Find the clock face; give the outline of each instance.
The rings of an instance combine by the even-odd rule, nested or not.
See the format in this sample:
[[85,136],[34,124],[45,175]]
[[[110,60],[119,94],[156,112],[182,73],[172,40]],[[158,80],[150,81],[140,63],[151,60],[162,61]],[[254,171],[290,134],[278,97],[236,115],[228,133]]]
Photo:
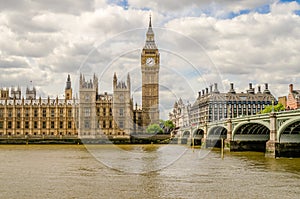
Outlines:
[[147,58],[146,63],[147,66],[153,66],[155,64],[155,60],[152,58]]

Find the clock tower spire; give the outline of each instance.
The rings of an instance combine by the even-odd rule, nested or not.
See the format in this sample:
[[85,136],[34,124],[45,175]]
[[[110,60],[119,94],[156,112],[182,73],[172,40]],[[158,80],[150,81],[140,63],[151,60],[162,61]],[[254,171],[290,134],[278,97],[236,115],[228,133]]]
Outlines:
[[146,127],[151,124],[159,124],[159,79],[160,59],[160,55],[154,39],[154,33],[152,27],[151,14],[149,20],[149,24],[148,29],[146,35],[146,42],[141,54],[141,61],[142,83],[142,99],[143,121],[143,126]]
[[157,49],[154,38],[154,33],[152,27],[151,16],[150,14],[149,21],[149,25],[146,35],[146,42],[144,48],[145,49]]

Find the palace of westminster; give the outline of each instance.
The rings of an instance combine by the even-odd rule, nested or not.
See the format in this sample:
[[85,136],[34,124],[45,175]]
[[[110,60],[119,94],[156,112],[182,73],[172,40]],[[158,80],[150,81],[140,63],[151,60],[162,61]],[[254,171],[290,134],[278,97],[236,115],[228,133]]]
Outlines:
[[36,97],[36,89],[27,87],[25,97],[21,95],[21,88],[0,89],[0,136],[23,137],[23,136],[42,137],[59,137],[63,136],[95,138],[108,135],[115,136],[128,136],[131,134],[144,133],[149,125],[159,123],[159,79],[160,55],[154,39],[154,35],[150,17],[148,29],[146,35],[146,41],[141,53],[142,93],[142,107],[138,108],[137,104],[133,106],[133,100],[131,97],[131,84],[130,75],[128,74],[126,82],[119,81],[116,72],[113,76],[113,94],[106,93],[98,94],[98,79],[95,74],[92,79],[86,79],[84,74],[80,74],[79,87],[79,99],[73,98],[70,75],[68,75],[66,83],[64,99],[52,98],[43,99]]
[[[159,123],[159,82],[160,54],[155,42],[150,17],[148,29],[146,35],[146,41],[141,53],[142,93],[142,105],[139,109],[137,104],[133,105],[133,100],[131,96],[131,83],[130,74],[127,75],[127,81],[119,81],[116,73],[114,73],[112,82],[113,88],[113,94],[103,93],[98,93],[98,79],[95,74],[91,79],[86,79],[84,74],[80,74],[79,85],[79,100],[73,97],[70,74],[68,75],[65,88],[65,99],[51,98],[42,99],[41,97],[37,98],[35,88],[27,88],[25,96],[21,94],[21,88],[13,89],[0,89],[0,136],[22,137],[26,136],[39,137],[57,137],[66,136],[84,138],[84,137],[93,138],[110,135],[127,137],[133,134],[145,133],[148,125]],[[268,89],[268,84],[265,84],[265,88],[262,92],[259,86],[257,93],[250,82],[247,92],[236,93],[233,84],[228,92],[224,93],[220,93],[216,84],[199,92],[199,94],[193,105],[184,103],[181,99],[175,102],[173,110],[169,115],[169,119],[173,121],[177,129],[184,127],[220,120],[230,117],[237,117],[243,115],[252,115],[257,113],[263,109],[267,105],[278,102]]]

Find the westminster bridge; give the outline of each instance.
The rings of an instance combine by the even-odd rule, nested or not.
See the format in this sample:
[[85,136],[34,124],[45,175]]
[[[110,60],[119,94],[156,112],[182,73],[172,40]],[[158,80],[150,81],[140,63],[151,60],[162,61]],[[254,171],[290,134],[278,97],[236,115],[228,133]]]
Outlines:
[[266,151],[266,156],[275,157],[285,156],[290,157],[300,157],[300,110],[278,112],[274,112],[266,114],[261,114],[228,119],[185,128],[181,128],[178,135],[178,142],[182,144],[188,143],[194,145],[202,145],[202,147],[208,147],[221,146],[221,141],[224,142],[224,146],[225,150],[234,151]]

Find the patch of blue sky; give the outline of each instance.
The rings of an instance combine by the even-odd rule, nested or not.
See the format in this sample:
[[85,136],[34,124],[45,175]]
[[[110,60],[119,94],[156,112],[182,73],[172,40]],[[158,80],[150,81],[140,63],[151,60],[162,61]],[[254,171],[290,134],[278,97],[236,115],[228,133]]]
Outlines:
[[280,0],[279,2],[283,3],[294,2],[300,3],[300,0]]
[[254,9],[254,13],[255,12],[262,14],[265,14],[270,13],[270,5],[268,4],[264,4],[266,5],[263,5]]
[[255,13],[265,14],[270,13],[270,5],[268,4],[264,5],[263,5],[259,7],[257,7],[253,9],[247,9],[241,10],[238,12],[231,12],[227,14],[226,18],[232,19],[233,18],[241,15],[248,14],[251,12],[257,12]]
[[230,19],[234,18],[241,15],[250,13],[252,11],[248,9],[244,9],[246,10],[241,10],[238,12],[231,12],[227,14],[225,18]]
[[[252,12],[260,13],[261,14],[265,14],[270,13],[270,6],[271,5],[267,4],[259,7],[257,7],[253,9],[246,9],[240,10],[236,12],[229,12],[219,16],[217,16],[217,18],[226,19],[231,19],[241,15],[248,14]],[[205,10],[204,13],[211,16],[211,15],[215,13],[213,13],[209,10]]]
[[123,7],[124,9],[128,9],[128,0],[107,0],[107,3],[112,4],[113,4]]
[[295,10],[294,13],[299,16],[300,16],[300,10]]

